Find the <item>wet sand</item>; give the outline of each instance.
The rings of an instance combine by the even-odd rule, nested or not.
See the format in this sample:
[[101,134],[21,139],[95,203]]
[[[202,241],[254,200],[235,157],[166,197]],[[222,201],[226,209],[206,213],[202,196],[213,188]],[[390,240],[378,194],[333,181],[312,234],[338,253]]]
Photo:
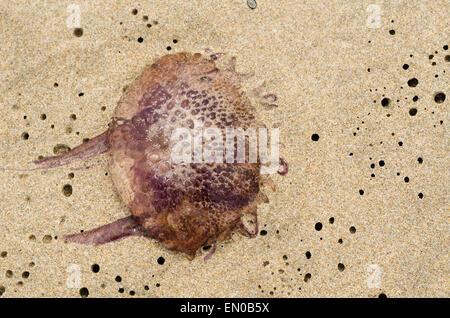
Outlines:
[[234,233],[232,239],[219,245],[214,256],[206,264],[201,256],[190,261],[183,255],[166,250],[156,241],[144,238],[131,238],[97,247],[63,243],[62,235],[90,229],[129,215],[109,177],[106,155],[85,162],[94,166],[86,171],[63,167],[47,171],[23,172],[0,171],[0,294],[4,297],[117,297],[374,297],[449,297],[448,136],[449,65],[448,57],[448,3],[444,1],[386,1],[374,8],[371,1],[257,1],[257,9],[251,10],[244,0],[222,1],[162,1],[140,2],[127,1],[79,1],[80,25],[75,25],[73,1],[1,1],[0,6],[0,167],[23,168],[39,156],[51,155],[58,144],[73,147],[105,130],[124,88],[149,64],[157,58],[173,52],[204,52],[205,47],[237,58],[237,71],[244,72],[254,70],[256,75],[245,84],[248,90],[266,80],[268,92],[278,94],[278,108],[269,110],[255,104],[258,117],[270,127],[281,125],[282,156],[289,162],[290,170],[286,176],[273,175],[278,192],[266,191],[271,203],[259,205],[260,235],[252,239]]

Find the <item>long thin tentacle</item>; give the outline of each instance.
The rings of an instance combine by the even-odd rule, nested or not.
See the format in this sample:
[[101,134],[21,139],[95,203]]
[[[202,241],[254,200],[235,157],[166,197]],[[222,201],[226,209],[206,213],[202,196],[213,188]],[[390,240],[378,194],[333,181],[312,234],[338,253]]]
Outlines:
[[40,160],[34,161],[34,164],[38,167],[34,169],[46,169],[53,168],[74,163],[75,162],[87,159],[106,152],[109,150],[108,139],[109,130],[74,148],[68,152],[57,156],[46,157]]
[[95,246],[118,240],[122,239],[129,236],[146,236],[145,232],[136,220],[131,216],[123,218],[113,222],[85,232],[67,235],[64,236],[65,240],[69,242],[73,242],[81,244],[89,245],[93,245]]

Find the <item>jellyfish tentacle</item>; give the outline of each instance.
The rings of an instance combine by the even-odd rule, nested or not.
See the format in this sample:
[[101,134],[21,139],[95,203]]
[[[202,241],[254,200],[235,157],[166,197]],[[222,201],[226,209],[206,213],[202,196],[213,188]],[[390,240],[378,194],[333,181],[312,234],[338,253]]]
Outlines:
[[255,226],[253,230],[251,231],[243,224],[242,220],[239,221],[237,225],[239,230],[241,234],[251,238],[255,237],[258,233],[259,231],[259,227],[257,215],[257,212],[254,212],[256,211],[248,213],[252,216],[254,225]]
[[95,137],[65,153],[60,155],[55,156],[45,157],[43,159],[32,161],[36,166],[36,168],[32,170],[43,169],[49,169],[57,167],[71,164],[79,161],[91,158],[103,153],[107,152],[109,150],[108,137],[110,131],[108,130],[103,133]]
[[215,52],[212,50],[208,48],[207,48],[204,50],[206,54],[208,54],[211,60],[214,61],[215,61],[226,55],[226,53],[220,52]]
[[96,246],[123,239],[123,238],[131,236],[147,236],[145,232],[139,223],[135,220],[133,216],[129,216],[110,223],[85,232],[72,234],[63,236],[67,242],[73,242],[86,245],[92,245]]
[[278,99],[277,95],[273,93],[266,93],[266,82],[264,81],[258,86],[252,90],[252,95],[257,98],[259,99],[259,103],[265,108],[269,110],[277,107],[279,106],[275,103]]
[[216,247],[216,242],[212,243],[212,245],[211,249],[208,254],[204,257],[204,261],[206,262],[207,261],[212,257],[216,250],[217,246]]
[[288,173],[289,167],[288,163],[282,158],[280,156],[280,165],[282,166],[282,170],[277,171],[278,173],[278,174],[282,175],[286,175]]

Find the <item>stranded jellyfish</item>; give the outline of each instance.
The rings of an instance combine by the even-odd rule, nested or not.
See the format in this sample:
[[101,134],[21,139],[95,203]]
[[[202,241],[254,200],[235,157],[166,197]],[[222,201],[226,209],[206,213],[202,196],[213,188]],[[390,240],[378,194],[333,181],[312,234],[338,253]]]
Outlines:
[[[268,200],[262,189],[265,183],[275,191],[270,175],[261,173],[264,163],[259,159],[253,162],[247,159],[252,156],[247,146],[244,152],[245,161],[205,160],[205,154],[196,160],[174,163],[172,156],[175,144],[179,145],[179,138],[172,138],[175,130],[194,131],[199,124],[204,129],[213,127],[225,136],[228,129],[247,131],[253,128],[257,131],[265,126],[255,118],[251,100],[242,89],[242,81],[253,76],[236,72],[234,56],[222,68],[217,65],[224,55],[207,50],[207,54],[192,54],[184,53],[165,55],[147,68],[129,87],[119,101],[109,127],[105,132],[62,154],[35,161],[36,169],[47,169],[69,164],[105,153],[109,154],[109,171],[116,188],[132,215],[85,232],[65,236],[66,241],[92,245],[99,245],[130,236],[144,236],[160,241],[166,248],[184,253],[192,259],[201,246],[212,245],[211,251],[205,258],[209,258],[214,251],[216,242],[230,238],[232,231],[238,231],[249,238],[258,234],[257,205]],[[275,107],[276,95],[265,93],[263,85],[251,91],[254,98],[270,110]],[[200,149],[213,149],[212,154],[224,157],[228,154],[218,148],[224,145],[219,138],[203,139],[199,141]],[[181,149],[181,154],[196,157],[195,142]],[[279,157],[276,163],[281,175],[286,174],[288,169],[286,161]],[[237,159],[237,152],[232,151],[232,159]]]

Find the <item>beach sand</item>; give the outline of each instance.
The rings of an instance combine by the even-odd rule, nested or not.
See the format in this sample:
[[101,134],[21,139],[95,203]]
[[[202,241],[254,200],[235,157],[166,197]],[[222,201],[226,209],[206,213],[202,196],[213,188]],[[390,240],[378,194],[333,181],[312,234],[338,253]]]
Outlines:
[[[73,147],[105,130],[123,90],[146,66],[167,53],[202,52],[207,48],[237,58],[237,71],[257,74],[245,84],[251,89],[266,80],[268,92],[278,94],[278,108],[269,110],[256,104],[257,116],[270,127],[280,126],[281,155],[289,162],[290,170],[286,176],[273,175],[277,192],[266,191],[271,202],[258,207],[261,234],[252,239],[234,233],[230,241],[222,242],[211,259],[204,263],[202,255],[190,261],[183,255],[169,251],[155,240],[135,237],[97,247],[64,243],[62,235],[96,227],[129,215],[108,174],[106,155],[72,166],[45,171],[24,172],[0,171],[0,295],[6,297],[311,297],[449,297],[448,137],[449,69],[449,5],[447,1],[283,1],[257,0],[257,9],[251,10],[245,0],[219,1],[68,1],[1,1],[0,6],[0,167],[23,168],[39,156],[52,155],[57,144]],[[413,77],[419,81],[415,88],[407,84]],[[94,165],[88,170],[74,170],[84,165]],[[70,196],[66,184],[73,188]]]

